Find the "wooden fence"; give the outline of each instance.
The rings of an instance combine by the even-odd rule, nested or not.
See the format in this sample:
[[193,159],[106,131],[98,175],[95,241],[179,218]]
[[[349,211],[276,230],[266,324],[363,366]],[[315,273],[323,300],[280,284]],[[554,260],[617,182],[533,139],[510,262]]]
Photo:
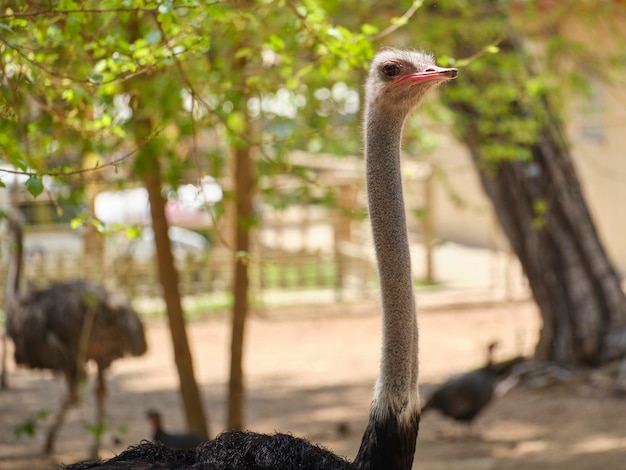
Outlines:
[[[374,291],[376,280],[375,270],[370,261],[356,254],[346,246],[343,252],[339,249],[330,254],[320,251],[291,253],[277,250],[267,250],[252,255],[250,262],[251,292],[254,299],[262,303],[274,304],[283,302],[312,303],[360,298]],[[68,258],[51,256],[38,260],[26,259],[23,273],[22,290],[45,286],[52,282],[73,279],[90,279],[116,291],[122,292],[132,299],[142,299],[159,298],[161,290],[155,260],[142,262],[131,259],[118,259],[113,262],[101,263],[87,257],[79,258],[74,257]],[[232,252],[223,249],[210,251],[203,259],[176,259],[179,276],[179,287],[182,295],[189,298],[211,296],[227,300],[231,291],[233,260]],[[6,285],[7,269],[4,265],[0,271],[0,284]],[[0,292],[0,305],[4,305],[4,288]]]

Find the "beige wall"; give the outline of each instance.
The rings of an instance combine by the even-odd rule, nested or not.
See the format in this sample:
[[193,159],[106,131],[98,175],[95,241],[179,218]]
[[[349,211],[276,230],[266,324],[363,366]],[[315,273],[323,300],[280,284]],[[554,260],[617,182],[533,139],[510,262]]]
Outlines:
[[576,113],[568,129],[576,166],[587,201],[605,246],[620,272],[626,273],[626,90],[617,86],[597,84],[593,100],[596,109]]
[[461,144],[449,140],[445,146],[439,148],[432,156],[433,164],[441,170],[442,175],[435,180],[436,187],[434,201],[435,224],[438,236],[442,239],[453,241],[472,246],[488,247],[493,243],[494,229],[494,219],[490,201],[485,196],[476,170],[469,154]]

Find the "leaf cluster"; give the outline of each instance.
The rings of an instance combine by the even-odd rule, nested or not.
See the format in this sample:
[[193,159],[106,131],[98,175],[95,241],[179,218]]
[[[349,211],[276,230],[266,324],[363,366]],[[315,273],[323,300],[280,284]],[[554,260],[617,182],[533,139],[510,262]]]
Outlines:
[[[62,0],[52,3],[10,3],[0,17],[0,73],[2,77],[0,136],[3,158],[29,176],[27,190],[35,197],[43,192],[43,174],[63,175],[90,168],[95,154],[98,169],[113,167],[115,172],[105,172],[103,181],[111,181],[122,168],[118,181],[127,181],[135,168],[134,157],[129,153],[127,165],[115,157],[134,146],[166,162],[166,177],[173,183],[189,177],[190,171],[213,172],[218,177],[225,173],[229,147],[234,141],[257,147],[267,163],[285,157],[289,148],[330,149],[344,153],[358,149],[358,131],[351,140],[345,138],[358,124],[358,76],[353,71],[363,69],[373,52],[369,36],[378,30],[367,25],[356,31],[335,23],[328,13],[337,7],[337,2],[252,1],[235,3],[218,0],[124,0],[86,1]],[[206,131],[218,137],[217,143],[206,144]],[[95,175],[84,173],[82,178],[97,179]]]
[[605,67],[608,55],[598,53],[574,38],[551,33],[566,21],[589,21],[596,27],[611,17],[614,6],[607,2],[590,9],[590,2],[568,1],[550,4],[549,8],[542,2],[504,2],[497,0],[483,0],[472,2],[442,1],[427,3],[422,15],[415,18],[413,30],[420,31],[419,41],[425,48],[435,51],[442,65],[457,66],[461,70],[458,86],[445,87],[442,91],[443,100],[454,112],[455,127],[462,140],[471,139],[475,147],[480,148],[480,165],[496,168],[500,161],[520,160],[527,161],[532,158],[529,149],[539,138],[541,129],[550,125],[550,121],[563,115],[566,95],[570,103],[575,93],[588,89],[589,80]]

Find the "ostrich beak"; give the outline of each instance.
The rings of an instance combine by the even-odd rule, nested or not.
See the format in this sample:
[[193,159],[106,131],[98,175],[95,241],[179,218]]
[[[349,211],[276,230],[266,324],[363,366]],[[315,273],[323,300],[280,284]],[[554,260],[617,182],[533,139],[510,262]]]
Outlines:
[[405,75],[395,80],[394,84],[398,84],[403,82],[408,81],[414,84],[430,81],[443,81],[456,78],[458,74],[458,69],[454,68],[446,68],[438,67],[433,65],[428,67],[427,69],[421,72]]

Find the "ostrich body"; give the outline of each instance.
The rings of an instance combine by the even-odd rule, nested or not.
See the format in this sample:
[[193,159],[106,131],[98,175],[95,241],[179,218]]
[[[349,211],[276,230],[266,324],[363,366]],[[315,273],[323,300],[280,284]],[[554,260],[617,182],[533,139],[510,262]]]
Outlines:
[[485,367],[463,374],[454,376],[437,388],[430,397],[422,411],[435,410],[452,419],[466,424],[470,427],[474,420],[487,406],[493,400],[495,391],[499,381],[511,372],[512,368],[524,361],[524,357],[518,357],[496,364],[493,359],[493,352],[497,344],[493,343],[488,346],[488,359]]
[[[368,424],[363,436],[360,448],[354,461],[350,462],[306,440],[283,434],[266,435],[246,432],[225,432],[198,448],[192,461],[177,467],[168,460],[170,468],[241,470],[299,469],[303,470],[340,469],[409,470],[412,465],[418,430],[420,408],[417,384],[418,376],[418,333],[400,169],[400,147],[403,124],[409,112],[421,102],[426,92],[442,82],[455,77],[458,70],[437,68],[431,56],[419,52],[385,49],[374,57],[366,84],[365,131],[366,175],[369,209],[380,280],[383,326],[382,357]],[[130,468],[140,462],[147,468],[159,468],[172,454],[148,443],[132,448],[105,463],[86,463],[70,468],[79,469],[97,467],[109,469]],[[189,454],[177,454],[183,461]]]
[[[141,321],[124,296],[111,292],[93,282],[82,280],[54,283],[43,289],[32,290],[19,295],[19,282],[22,260],[22,234],[21,221],[16,214],[11,214],[9,226],[15,248],[12,252],[7,300],[7,331],[14,343],[14,355],[16,363],[34,369],[48,369],[63,375],[68,387],[68,392],[54,421],[47,432],[44,453],[53,452],[56,435],[64,420],[68,408],[79,401],[77,386],[86,376],[85,365],[90,359],[97,365],[97,382],[95,390],[97,408],[96,413],[97,426],[101,431],[104,417],[104,400],[106,393],[104,372],[114,360],[129,355],[137,356],[145,353],[147,349],[144,330]],[[96,457],[100,440],[96,438],[90,454]]]

